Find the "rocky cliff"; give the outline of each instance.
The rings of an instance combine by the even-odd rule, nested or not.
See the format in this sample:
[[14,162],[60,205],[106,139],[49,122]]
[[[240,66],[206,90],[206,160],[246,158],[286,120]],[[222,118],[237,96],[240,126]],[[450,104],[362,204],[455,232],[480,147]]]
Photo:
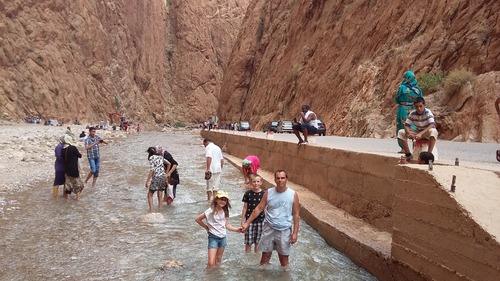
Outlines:
[[70,1],[56,0],[0,0],[0,119],[16,121],[31,114],[66,122],[78,118],[85,122],[95,122],[107,118],[108,112],[120,112],[142,123],[154,123],[197,122],[216,112],[218,105],[218,95],[224,69],[248,4],[249,0],[209,1],[182,0],[105,0],[101,1],[79,0]]
[[255,129],[260,129],[264,122],[277,119],[289,120],[297,116],[302,104],[310,104],[312,108],[326,123],[330,134],[363,137],[395,137],[395,124],[396,106],[393,100],[405,71],[411,69],[418,75],[443,72],[447,75],[457,69],[464,68],[477,76],[450,94],[439,88],[425,93],[427,104],[435,113],[442,138],[450,139],[480,141],[498,140],[500,136],[498,121],[493,104],[495,97],[500,91],[500,39],[499,1],[465,1],[461,0],[441,1],[368,1],[278,0],[274,1],[254,0],[250,5],[225,73],[221,91],[221,100],[228,102],[218,110],[222,121],[249,120]]

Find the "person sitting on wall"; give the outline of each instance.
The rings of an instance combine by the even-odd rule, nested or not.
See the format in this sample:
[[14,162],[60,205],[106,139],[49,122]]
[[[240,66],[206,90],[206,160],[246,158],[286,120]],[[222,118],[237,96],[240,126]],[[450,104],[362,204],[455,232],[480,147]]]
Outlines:
[[[428,152],[432,153],[434,147],[438,136],[438,132],[435,126],[434,116],[431,111],[431,110],[425,107],[425,100],[421,97],[417,97],[414,102],[414,110],[408,115],[404,129],[398,130],[398,139],[402,140],[403,148],[405,152],[405,156],[407,161],[411,160],[413,157],[410,151],[407,140],[410,139],[415,141],[422,140],[428,140]],[[416,129],[411,128],[413,124]]]
[[[295,118],[294,121],[295,121],[292,127],[294,133],[297,137],[299,141],[297,145],[306,144],[308,143],[308,135],[313,135],[317,133],[318,125],[317,117],[315,113],[311,111],[309,105],[303,105],[301,115],[299,122]],[[303,140],[299,133],[302,132],[304,137]]]

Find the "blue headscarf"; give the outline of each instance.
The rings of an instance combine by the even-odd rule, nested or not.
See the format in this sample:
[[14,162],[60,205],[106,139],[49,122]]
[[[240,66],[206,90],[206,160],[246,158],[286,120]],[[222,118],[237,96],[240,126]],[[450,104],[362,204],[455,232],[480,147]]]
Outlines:
[[404,73],[403,79],[401,85],[409,84],[411,86],[416,86],[417,84],[417,80],[416,80],[414,72],[410,71],[408,71]]

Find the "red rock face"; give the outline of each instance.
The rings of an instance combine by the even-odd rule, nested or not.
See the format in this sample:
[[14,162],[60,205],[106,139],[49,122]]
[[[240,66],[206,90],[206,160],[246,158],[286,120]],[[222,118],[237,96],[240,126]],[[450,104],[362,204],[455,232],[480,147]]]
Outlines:
[[77,118],[84,122],[94,122],[107,119],[108,112],[121,112],[142,123],[173,123],[179,121],[187,123],[200,121],[215,113],[218,106],[218,95],[223,72],[249,0],[218,1],[164,0],[91,1],[87,0],[63,1],[31,1],[9,0],[0,3],[0,119],[18,120],[26,115],[33,114],[68,122]]
[[396,106],[393,100],[405,71],[411,69],[418,75],[433,71],[449,72],[462,67],[468,68],[477,75],[476,80],[464,87],[461,92],[446,101],[441,97],[442,90],[426,96],[428,106],[436,115],[442,138],[481,141],[499,140],[500,132],[493,102],[500,89],[500,67],[498,55],[500,51],[500,23],[498,19],[499,1],[415,1],[410,4],[406,1],[326,1],[322,0],[302,1],[273,1],[255,0],[250,5],[225,73],[221,90],[219,114],[223,121],[250,120],[254,128],[260,128],[267,120],[290,120],[297,116],[303,103],[309,105],[327,125],[329,134],[363,137],[395,137]]

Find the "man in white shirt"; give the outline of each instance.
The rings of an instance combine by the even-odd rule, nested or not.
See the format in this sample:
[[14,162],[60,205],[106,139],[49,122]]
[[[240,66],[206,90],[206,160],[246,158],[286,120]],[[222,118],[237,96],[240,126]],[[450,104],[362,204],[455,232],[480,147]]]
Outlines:
[[221,179],[220,179],[224,161],[222,152],[221,148],[208,139],[203,139],[203,145],[205,146],[206,168],[205,173],[211,172],[211,177],[206,181],[207,183],[206,187],[207,193],[207,200],[211,202],[213,194],[219,189],[221,183]]
[[[303,105],[300,120],[295,120],[295,121],[292,127],[294,133],[297,137],[299,141],[298,144],[299,145],[308,143],[308,135],[313,135],[317,133],[318,126],[318,122],[316,114],[309,109],[311,108],[307,105]],[[303,132],[304,139],[300,136],[300,132]]]

